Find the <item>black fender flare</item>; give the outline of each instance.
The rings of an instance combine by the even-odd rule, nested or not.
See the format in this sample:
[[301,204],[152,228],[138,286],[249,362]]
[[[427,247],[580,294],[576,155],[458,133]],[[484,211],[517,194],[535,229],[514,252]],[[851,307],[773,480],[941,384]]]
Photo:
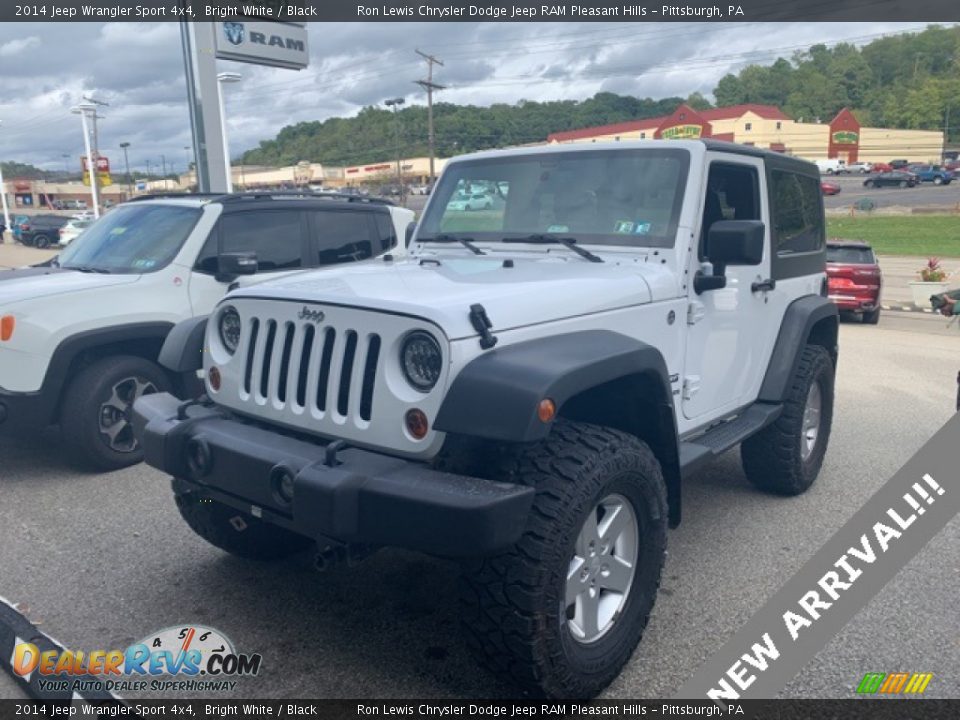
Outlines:
[[548,436],[552,423],[543,423],[538,416],[538,405],[545,397],[553,400],[561,416],[568,401],[584,397],[589,392],[624,381],[624,388],[637,388],[653,406],[648,419],[654,430],[645,437],[660,461],[667,487],[671,526],[678,524],[680,517],[680,480],[677,431],[671,383],[664,358],[657,348],[619,333],[605,330],[588,330],[521,342],[493,349],[476,358],[465,366],[451,383],[433,426],[439,431],[488,440],[515,443],[533,442]]
[[158,360],[161,365],[168,370],[175,373],[191,373],[203,368],[203,349],[207,324],[209,316],[205,315],[191,318],[180,322],[169,332],[160,351]]
[[758,400],[762,402],[779,403],[785,399],[798,365],[802,348],[811,341],[826,347],[835,367],[838,359],[838,338],[839,314],[835,305],[827,298],[817,295],[809,295],[797,299],[788,306],[781,323],[780,330],[761,387]]
[[47,369],[42,386],[38,394],[40,399],[35,421],[41,425],[47,425],[56,421],[62,394],[70,378],[70,370],[75,360],[85,352],[106,346],[157,340],[163,340],[174,326],[171,322],[130,323],[129,324],[102,328],[81,332],[65,338],[54,351]]

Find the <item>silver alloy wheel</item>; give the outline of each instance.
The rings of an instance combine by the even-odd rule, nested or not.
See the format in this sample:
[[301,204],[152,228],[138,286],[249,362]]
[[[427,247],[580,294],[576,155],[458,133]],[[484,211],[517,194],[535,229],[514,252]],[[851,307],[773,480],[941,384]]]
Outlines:
[[810,387],[803,415],[801,445],[801,460],[806,461],[811,456],[818,440],[821,422],[822,394],[819,383],[814,381]]
[[131,422],[133,403],[141,396],[158,392],[157,387],[151,382],[138,377],[126,377],[113,385],[110,398],[100,406],[99,417],[99,431],[106,437],[108,446],[116,452],[127,453],[135,451],[138,446]]
[[578,535],[566,577],[564,606],[562,615],[574,639],[583,644],[593,643],[603,637],[615,624],[628,599],[639,556],[639,528],[635,512],[629,500],[620,494],[610,494],[590,511]]

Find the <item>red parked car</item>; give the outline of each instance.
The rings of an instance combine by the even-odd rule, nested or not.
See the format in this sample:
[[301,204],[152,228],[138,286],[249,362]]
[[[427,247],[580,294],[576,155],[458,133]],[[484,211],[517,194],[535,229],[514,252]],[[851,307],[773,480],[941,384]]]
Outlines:
[[827,243],[826,271],[828,282],[828,295],[841,312],[853,313],[861,317],[863,322],[869,324],[878,324],[881,311],[882,273],[872,248],[869,244],[859,241],[832,240]]
[[825,181],[821,181],[821,190],[823,195],[827,196],[831,196],[840,193],[841,189],[840,185],[836,183],[832,182]]

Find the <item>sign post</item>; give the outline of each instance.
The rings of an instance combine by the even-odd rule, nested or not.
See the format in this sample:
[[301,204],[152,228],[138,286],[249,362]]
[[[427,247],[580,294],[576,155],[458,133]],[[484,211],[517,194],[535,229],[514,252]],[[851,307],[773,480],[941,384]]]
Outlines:
[[292,69],[301,69],[307,66],[309,57],[305,24],[255,20],[240,17],[232,22],[180,22],[181,36],[186,77],[198,192],[229,192],[230,184],[226,169],[220,93],[216,63],[217,58]]

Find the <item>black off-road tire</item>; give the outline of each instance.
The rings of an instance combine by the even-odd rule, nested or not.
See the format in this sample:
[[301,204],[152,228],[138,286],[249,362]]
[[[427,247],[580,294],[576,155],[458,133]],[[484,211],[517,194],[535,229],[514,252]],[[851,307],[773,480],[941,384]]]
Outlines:
[[195,533],[211,544],[231,554],[245,559],[258,560],[279,560],[307,549],[314,542],[309,538],[296,534],[205,497],[197,491],[174,493],[177,507],[182,517]]
[[878,324],[880,319],[881,313],[881,308],[878,308],[872,311],[863,313],[863,323],[866,324],[874,325]]
[[100,432],[100,422],[102,407],[112,396],[114,385],[125,378],[138,378],[152,385],[156,392],[170,391],[171,384],[167,375],[157,364],[143,358],[123,355],[104,358],[93,363],[81,371],[69,381],[60,412],[60,424],[62,437],[71,456],[81,466],[100,471],[110,471],[136,464],[142,460],[143,454],[138,444],[129,451],[119,451],[110,446],[108,438]]
[[[463,571],[461,599],[462,618],[467,642],[483,664],[508,681],[534,694],[550,697],[593,698],[616,678],[640,641],[658,592],[666,545],[667,512],[666,493],[660,465],[648,446],[634,437],[615,430],[560,419],[547,439],[496,459],[499,479],[536,487],[536,495],[524,534],[516,545],[503,554],[467,562]],[[585,645],[574,639],[564,611],[565,585],[578,534],[589,512],[612,493],[627,498],[637,520],[638,540],[637,560],[626,603],[611,628],[593,642]]]
[[[742,443],[741,456],[743,467],[748,480],[757,487],[768,492],[789,496],[802,494],[813,484],[820,470],[828,444],[832,421],[834,393],[834,365],[828,352],[822,346],[808,345],[803,349],[798,367],[779,418],[772,424]],[[812,383],[820,383],[821,408],[817,438],[810,455],[804,460],[801,450],[803,439],[804,415]]]

